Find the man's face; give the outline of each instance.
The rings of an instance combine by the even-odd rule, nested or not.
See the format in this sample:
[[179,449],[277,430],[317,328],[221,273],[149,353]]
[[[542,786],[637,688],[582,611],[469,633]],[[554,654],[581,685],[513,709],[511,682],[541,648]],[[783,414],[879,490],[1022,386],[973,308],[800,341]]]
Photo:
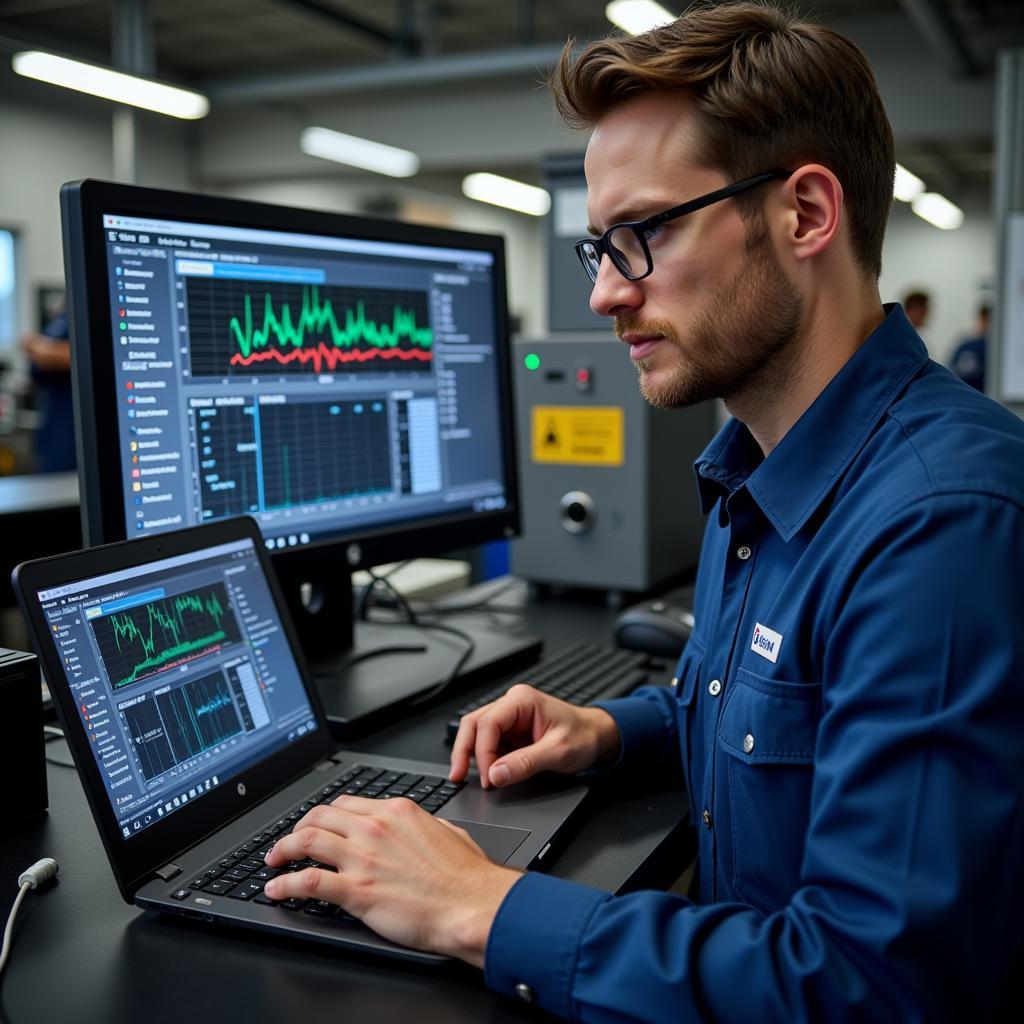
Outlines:
[[[781,365],[801,322],[802,298],[780,266],[763,216],[744,223],[731,199],[662,225],[648,240],[654,267],[651,276],[636,282],[627,281],[607,259],[603,259],[590,304],[596,314],[614,317],[616,334],[628,344],[644,397],[656,407],[676,408],[756,390],[779,382]],[[602,119],[593,132],[586,156],[589,224],[596,235],[617,222],[644,218],[730,183],[724,174],[699,163],[699,126],[690,102],[682,96],[648,95],[631,100]]]

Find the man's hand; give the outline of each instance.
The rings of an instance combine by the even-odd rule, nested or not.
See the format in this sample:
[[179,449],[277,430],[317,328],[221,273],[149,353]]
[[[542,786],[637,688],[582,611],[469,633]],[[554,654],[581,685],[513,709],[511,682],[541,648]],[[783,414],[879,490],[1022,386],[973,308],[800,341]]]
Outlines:
[[573,773],[587,769],[599,762],[613,760],[621,746],[618,728],[612,716],[600,708],[581,708],[545,694],[527,685],[520,684],[513,687],[501,698],[463,717],[452,749],[450,779],[460,781],[467,776],[471,756],[475,756],[482,786],[503,786],[522,781],[541,771]]
[[273,899],[312,898],[337,904],[387,939],[419,949],[455,956],[482,968],[489,931],[501,902],[521,874],[491,862],[464,830],[429,814],[404,797],[383,801],[342,795],[329,806],[317,806],[266,854],[266,863],[273,868],[308,858],[336,868],[337,873],[317,867],[280,875],[268,882],[264,892]]

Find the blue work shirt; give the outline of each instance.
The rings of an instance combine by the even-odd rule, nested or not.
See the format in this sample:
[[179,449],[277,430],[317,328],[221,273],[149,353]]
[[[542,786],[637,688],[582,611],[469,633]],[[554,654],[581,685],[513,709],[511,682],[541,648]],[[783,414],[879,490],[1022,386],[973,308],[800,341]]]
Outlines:
[[695,464],[701,501],[708,518],[695,595],[696,626],[679,664],[675,689],[651,687],[604,705],[617,721],[623,741],[619,768],[653,770],[681,756],[698,840],[698,901],[658,891],[617,896],[531,872],[515,883],[497,914],[486,950],[486,982],[495,990],[531,992],[539,1005],[563,1017],[588,1021],[616,1020],[778,1022],[984,1020],[994,1012],[1024,933],[1024,424],[932,362],[900,307],[889,307],[884,320],[765,459],[743,424],[730,420]]

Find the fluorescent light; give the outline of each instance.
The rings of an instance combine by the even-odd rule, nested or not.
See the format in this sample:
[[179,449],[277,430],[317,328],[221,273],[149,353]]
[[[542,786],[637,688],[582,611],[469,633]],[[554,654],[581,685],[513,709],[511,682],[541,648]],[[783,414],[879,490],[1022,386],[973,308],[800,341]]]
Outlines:
[[39,51],[25,51],[13,55],[12,66],[15,72],[26,77],[71,89],[116,102],[184,119],[198,119],[206,116],[209,111],[209,100],[200,93],[113,70],[108,68]]
[[925,191],[926,187],[925,182],[898,163],[896,165],[894,188],[894,197],[901,201],[910,202]]
[[420,166],[420,160],[417,153],[321,127],[311,127],[303,130],[300,141],[301,150],[306,154],[394,177],[408,177],[416,174]]
[[940,193],[922,193],[913,200],[912,205],[913,212],[923,219],[937,227],[946,230],[956,229],[961,225],[964,219],[963,211]]
[[605,7],[605,14],[609,21],[630,34],[636,35],[672,22],[677,17],[653,0],[614,0]]
[[551,203],[550,196],[544,189],[491,173],[478,172],[466,176],[462,183],[463,194],[472,199],[496,205],[534,216],[543,216],[548,213]]

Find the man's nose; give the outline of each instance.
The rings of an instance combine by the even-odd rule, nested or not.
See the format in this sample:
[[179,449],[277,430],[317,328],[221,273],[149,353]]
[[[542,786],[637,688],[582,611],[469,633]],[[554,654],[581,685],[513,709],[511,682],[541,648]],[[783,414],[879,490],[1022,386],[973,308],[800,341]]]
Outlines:
[[606,255],[600,260],[598,278],[594,283],[590,299],[590,307],[597,315],[610,317],[618,315],[623,311],[637,308],[643,301],[641,282],[631,281],[624,277]]

